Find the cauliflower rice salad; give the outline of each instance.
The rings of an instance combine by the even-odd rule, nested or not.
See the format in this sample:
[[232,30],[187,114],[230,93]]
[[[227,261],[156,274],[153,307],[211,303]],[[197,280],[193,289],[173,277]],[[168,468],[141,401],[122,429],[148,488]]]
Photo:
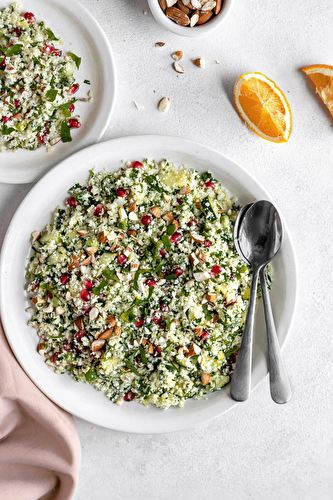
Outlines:
[[[72,96],[79,90],[79,84],[75,82],[74,73],[75,69],[79,69],[81,58],[71,52],[64,56],[58,46],[63,43],[43,21],[37,21],[33,13],[29,12],[20,13],[20,4],[17,2],[0,12],[0,151],[23,149],[34,150],[42,145],[46,145],[48,152],[59,142],[71,142],[71,129],[78,129],[81,125],[80,116],[73,116],[77,99]],[[87,99],[80,100],[91,100],[91,96]]]
[[58,374],[68,372],[75,380],[90,383],[117,404],[135,399],[145,405],[153,404],[164,409],[174,406],[183,406],[185,399],[199,398],[222,387],[230,381],[243,328],[252,272],[239,258],[233,247],[233,228],[239,209],[229,194],[209,172],[202,173],[184,166],[179,167],[166,160],[159,162],[145,160],[127,163],[116,172],[91,172],[86,185],[77,184],[72,187],[65,208],[57,207],[52,224],[32,234],[33,255],[28,268],[28,290],[34,306],[26,309],[33,314],[28,324],[37,328],[39,339],[38,351]]

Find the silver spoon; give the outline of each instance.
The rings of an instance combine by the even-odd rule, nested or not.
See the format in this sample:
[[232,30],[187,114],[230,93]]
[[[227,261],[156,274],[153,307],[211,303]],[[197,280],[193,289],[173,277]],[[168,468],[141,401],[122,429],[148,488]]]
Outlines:
[[[266,266],[263,266],[259,272],[263,301],[267,336],[268,358],[268,365],[270,380],[270,390],[272,399],[277,403],[287,403],[291,398],[291,390],[284,364],[281,353],[280,345],[278,339],[270,299],[267,283],[265,277]],[[242,259],[247,265],[251,265],[247,258],[243,254],[242,249],[239,243],[239,229],[242,224],[245,214],[254,203],[250,203],[242,207],[239,213],[234,226],[234,245],[237,252]],[[282,234],[282,226],[280,220],[280,230]]]
[[281,354],[273,317],[265,275],[266,266],[279,250],[282,242],[282,224],[278,213],[273,205],[267,201],[261,201],[254,204],[249,204],[243,207],[235,224],[234,233],[235,248],[243,260],[249,265],[253,267],[253,273],[248,310],[245,323],[242,341],[231,385],[231,397],[238,401],[244,401],[249,397],[251,381],[252,341],[253,324],[258,276],[260,274],[265,314],[268,344],[268,360],[270,376],[271,397],[278,403],[285,403],[291,399],[291,391]]

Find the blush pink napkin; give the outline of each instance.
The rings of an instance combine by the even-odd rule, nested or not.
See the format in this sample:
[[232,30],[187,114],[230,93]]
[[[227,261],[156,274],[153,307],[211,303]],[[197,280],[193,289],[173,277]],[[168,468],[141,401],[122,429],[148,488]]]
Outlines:
[[73,498],[76,488],[81,457],[80,444],[73,417],[50,401],[33,383],[22,369],[13,354],[6,339],[0,322],[0,500],[69,500]]

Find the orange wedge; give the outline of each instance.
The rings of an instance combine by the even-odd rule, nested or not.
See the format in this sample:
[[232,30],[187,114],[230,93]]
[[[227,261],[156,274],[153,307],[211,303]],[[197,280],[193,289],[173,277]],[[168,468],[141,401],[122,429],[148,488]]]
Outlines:
[[261,73],[257,72],[252,72],[241,75],[235,84],[234,93],[234,100],[237,110],[242,118],[252,131],[262,138],[276,143],[287,142],[290,136],[292,123],[291,110],[286,98],[283,93],[274,82]]
[[317,92],[324,103],[327,107],[330,113],[333,115],[333,66],[321,64],[306,67],[302,69],[312,81],[314,83]]

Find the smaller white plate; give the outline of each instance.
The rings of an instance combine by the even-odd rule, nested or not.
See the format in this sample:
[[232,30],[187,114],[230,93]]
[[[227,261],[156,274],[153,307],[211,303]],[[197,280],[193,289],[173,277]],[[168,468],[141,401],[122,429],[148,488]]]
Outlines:
[[[101,27],[90,13],[77,0],[22,0],[21,5],[21,12],[31,12],[35,15],[36,19],[45,21],[56,35],[60,37],[64,43],[60,48],[65,52],[72,51],[82,59],[80,67],[74,74],[76,81],[80,84],[80,88],[75,97],[86,97],[89,90],[93,91],[93,101],[89,103],[78,101],[75,105],[75,114],[81,115],[82,127],[72,133],[72,142],[65,144],[61,142],[56,145],[51,153],[47,153],[46,148],[42,147],[36,151],[19,150],[14,153],[10,151],[0,152],[0,182],[14,184],[22,184],[36,181],[50,169],[64,159],[80,149],[99,141],[104,133],[110,120],[114,107],[116,92],[116,74],[114,58],[108,41]],[[0,11],[13,2],[0,0]],[[84,84],[84,80],[89,80],[91,85]]]

